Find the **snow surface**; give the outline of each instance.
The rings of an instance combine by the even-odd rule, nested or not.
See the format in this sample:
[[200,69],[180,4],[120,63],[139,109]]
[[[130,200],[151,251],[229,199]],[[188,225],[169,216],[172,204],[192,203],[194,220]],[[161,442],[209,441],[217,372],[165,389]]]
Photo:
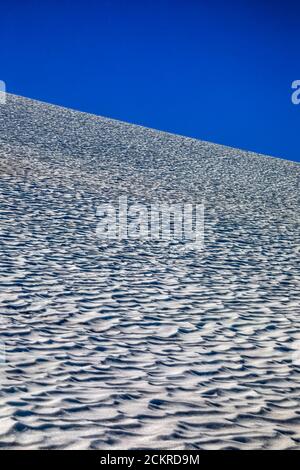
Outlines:
[[[299,164],[156,131],[7,94],[7,105],[0,105],[0,339],[5,351],[1,351],[0,378],[0,447],[7,448],[115,449],[119,448],[204,449],[275,449],[300,448],[300,360],[300,313],[299,232]],[[205,203],[205,250],[200,253],[181,243],[117,241],[104,242],[95,237],[97,204],[115,200],[126,194],[130,200],[147,203],[157,201]]]

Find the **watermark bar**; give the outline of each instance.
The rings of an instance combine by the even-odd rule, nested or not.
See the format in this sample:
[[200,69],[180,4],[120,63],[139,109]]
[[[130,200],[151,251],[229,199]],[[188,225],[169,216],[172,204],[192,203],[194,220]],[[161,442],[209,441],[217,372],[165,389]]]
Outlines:
[[[51,466],[64,463],[76,466],[81,465],[93,469],[109,468],[136,469],[143,468],[145,469],[152,468],[148,466],[177,467],[180,465],[201,469],[205,469],[214,465],[224,465],[224,461],[229,464],[236,463],[233,469],[241,466],[242,457],[240,453],[236,452],[211,452],[196,450],[98,450],[87,452],[83,450],[46,450],[42,451],[29,449],[20,458],[20,453],[10,450],[2,450],[12,464],[21,463],[26,466],[34,467],[39,464],[43,464],[45,461]],[[249,452],[247,457],[253,457],[257,454]]]

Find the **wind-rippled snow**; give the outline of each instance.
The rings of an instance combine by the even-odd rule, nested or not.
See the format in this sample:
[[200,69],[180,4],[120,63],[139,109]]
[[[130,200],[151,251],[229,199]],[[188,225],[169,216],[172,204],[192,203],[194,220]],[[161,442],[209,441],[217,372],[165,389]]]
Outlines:
[[[300,449],[300,362],[294,359],[300,347],[299,200],[299,164],[159,132],[14,96],[7,94],[7,105],[0,105],[0,315],[0,338],[5,347],[5,363],[0,366],[0,447],[5,448],[53,448],[114,449],[118,448],[205,449]],[[180,243],[117,241],[104,242],[96,238],[97,205],[126,194],[130,202],[205,202],[205,248],[202,253]]]

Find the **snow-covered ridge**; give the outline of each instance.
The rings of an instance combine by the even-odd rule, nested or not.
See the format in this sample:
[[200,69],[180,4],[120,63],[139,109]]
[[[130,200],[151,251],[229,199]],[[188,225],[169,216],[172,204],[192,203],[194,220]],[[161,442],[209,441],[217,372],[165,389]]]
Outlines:
[[[8,94],[6,104],[0,106],[0,323],[1,357],[5,358],[0,365],[0,444],[2,448],[192,448],[215,449],[300,448],[299,408],[300,402],[300,369],[297,355],[300,350],[299,195],[299,164],[215,145],[58,107]],[[116,200],[121,194],[137,202],[168,201],[205,202],[205,250],[201,254],[182,245],[121,241],[101,242],[95,235],[97,204]]]

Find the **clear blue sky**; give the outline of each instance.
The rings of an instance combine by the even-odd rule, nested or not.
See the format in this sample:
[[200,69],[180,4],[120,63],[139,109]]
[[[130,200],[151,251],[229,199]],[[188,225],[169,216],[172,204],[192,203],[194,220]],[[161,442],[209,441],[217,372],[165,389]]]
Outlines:
[[291,83],[300,78],[300,2],[268,0],[237,1],[155,0],[94,1],[90,0],[56,1],[8,0],[1,2],[0,11],[1,16],[0,37],[1,44],[0,79],[5,81],[10,92],[89,112],[180,134],[294,160],[300,161],[300,107],[291,103]]

